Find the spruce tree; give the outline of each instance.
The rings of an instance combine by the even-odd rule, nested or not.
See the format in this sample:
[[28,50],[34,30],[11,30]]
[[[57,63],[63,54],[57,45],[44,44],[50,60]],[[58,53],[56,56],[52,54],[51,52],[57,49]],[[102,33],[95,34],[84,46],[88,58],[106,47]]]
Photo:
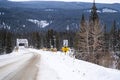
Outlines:
[[112,27],[111,26],[110,37],[110,50],[114,52],[115,52],[116,47],[117,43],[117,34],[116,21],[114,21]]
[[40,49],[41,45],[40,47],[41,44],[40,35],[37,31],[36,34],[36,45],[37,49]]
[[7,54],[12,52],[13,50],[12,37],[12,33],[11,32],[7,32],[6,39],[6,52]]
[[3,46],[4,42],[4,33],[2,28],[0,31],[0,54],[3,54],[4,50],[4,44]]
[[93,52],[93,54],[97,52],[102,52],[104,44],[104,40],[103,39],[104,37],[103,26],[99,24],[101,23],[96,22],[92,22],[92,24],[90,21],[89,26],[90,27],[89,34],[89,39],[88,37],[89,44],[89,48],[91,49],[89,49],[92,54]]
[[41,45],[40,47],[41,44],[41,41],[39,32],[33,32],[32,35],[32,44],[35,48],[40,49]]
[[54,46],[54,40],[53,35],[54,37],[54,33],[53,29],[49,29],[46,35],[47,47],[48,48],[50,48]]
[[82,15],[80,26],[80,30],[77,32],[75,40],[75,44],[74,44],[76,49],[80,52],[86,53],[87,51],[88,53],[88,30],[89,30],[87,26],[87,24],[85,20],[84,15]]
[[107,28],[105,24],[104,26],[104,47],[103,45],[104,52],[108,52],[109,50],[109,33],[107,32]]

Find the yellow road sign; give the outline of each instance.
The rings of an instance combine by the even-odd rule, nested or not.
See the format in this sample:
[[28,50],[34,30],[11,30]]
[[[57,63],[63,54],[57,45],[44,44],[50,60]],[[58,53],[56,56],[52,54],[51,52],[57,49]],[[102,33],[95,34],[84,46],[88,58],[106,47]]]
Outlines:
[[65,46],[66,47],[62,47],[62,51],[65,52],[65,53],[69,51],[69,48]]

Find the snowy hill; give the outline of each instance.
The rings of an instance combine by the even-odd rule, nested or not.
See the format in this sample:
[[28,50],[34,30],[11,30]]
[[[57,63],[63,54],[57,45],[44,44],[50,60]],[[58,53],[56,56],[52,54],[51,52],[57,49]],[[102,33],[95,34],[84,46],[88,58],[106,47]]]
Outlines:
[[[19,75],[19,74],[17,75],[17,71],[18,73],[22,73],[19,71],[23,71],[22,68],[23,67],[29,63],[28,61],[35,60],[33,57],[35,57],[36,55],[36,59],[38,54],[39,56],[40,54],[40,60],[34,65],[38,68],[37,70],[38,74],[37,72],[36,80],[120,80],[120,72],[119,70],[111,69],[103,67],[87,62],[80,60],[75,59],[68,56],[61,52],[55,52],[45,51],[33,49],[29,49],[21,48],[18,52],[14,52],[10,54],[6,55],[4,55],[0,56],[0,79],[3,80],[10,80],[12,77],[12,80],[22,80],[17,78],[21,77]],[[27,74],[29,78],[24,80],[30,80],[32,74],[30,77],[28,72]],[[20,77],[15,77],[17,76],[15,75],[19,76]],[[34,59],[31,59],[32,57]],[[28,69],[30,68],[28,67],[27,67]],[[31,79],[31,80],[35,80],[33,79]],[[31,71],[30,69],[29,71]]]
[[[4,21],[6,25],[10,26],[9,30],[16,33],[19,33],[24,32],[22,33],[31,32],[44,30],[47,31],[48,29],[52,29],[58,32],[62,32],[66,31],[67,24],[69,27],[70,31],[77,31],[80,25],[80,22],[82,14],[85,14],[86,18],[87,19],[88,19],[90,14],[90,10],[93,4],[93,3],[74,2],[68,2],[44,1],[39,1],[21,2],[14,2],[1,0],[0,5],[0,19],[1,17]],[[104,22],[104,25],[105,23],[107,28],[109,31],[113,22],[113,20],[117,20],[116,21],[119,25],[120,21],[120,17],[119,19],[120,13],[120,4],[116,3],[117,4],[100,4],[96,3],[96,6],[98,10],[99,17],[101,22]]]
[[[27,8],[42,9],[48,9],[47,11],[53,11],[53,9],[58,9],[56,8],[63,9],[86,9],[90,8],[93,4],[94,3],[91,3],[87,2],[89,3],[85,2],[70,2],[56,1],[51,1],[53,0],[49,1],[34,1],[20,2],[16,2],[12,1],[8,0],[10,1],[4,0],[0,0],[1,2],[0,3],[0,7],[11,7],[9,8],[14,7]],[[100,8],[107,7],[115,9],[119,11],[120,11],[120,4],[119,3],[111,4],[100,3],[96,3],[97,7]],[[52,8],[50,9],[47,8]]]

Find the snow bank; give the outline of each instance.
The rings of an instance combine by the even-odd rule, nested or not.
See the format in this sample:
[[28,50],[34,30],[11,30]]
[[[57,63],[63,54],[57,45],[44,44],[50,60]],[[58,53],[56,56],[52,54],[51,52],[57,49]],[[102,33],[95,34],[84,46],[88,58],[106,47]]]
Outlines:
[[37,50],[33,50],[35,51],[36,51],[36,52],[41,54],[41,60],[39,64],[40,72],[39,70],[38,78],[36,79],[41,80],[120,80],[120,72],[119,70],[111,69],[100,66],[87,62],[80,60],[75,59],[68,56],[61,52],[53,52]]
[[[106,68],[101,66],[97,65],[87,62],[73,58],[70,57],[61,52],[54,52],[38,50],[33,49],[29,49],[21,48],[18,52],[14,52],[10,54],[6,55],[4,55],[0,56],[0,67],[1,67],[9,63],[16,61],[20,62],[19,64],[13,65],[15,66],[19,66],[24,62],[29,59],[34,55],[28,53],[37,53],[41,55],[41,57],[40,62],[35,65],[39,68],[39,71],[37,75],[37,80],[120,80],[120,71],[118,70]],[[2,71],[5,73],[11,73],[9,72],[14,70],[13,69],[15,68],[11,67],[7,72]],[[18,68],[16,67],[15,67],[16,70]],[[2,73],[1,75],[3,75]]]

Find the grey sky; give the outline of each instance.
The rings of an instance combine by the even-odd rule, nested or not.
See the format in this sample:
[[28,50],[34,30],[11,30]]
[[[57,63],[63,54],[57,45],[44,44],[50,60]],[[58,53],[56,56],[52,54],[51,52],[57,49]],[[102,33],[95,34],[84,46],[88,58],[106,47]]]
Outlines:
[[[93,2],[93,0],[8,0],[11,1],[59,1],[72,2]],[[120,0],[96,0],[97,3],[120,3]]]

